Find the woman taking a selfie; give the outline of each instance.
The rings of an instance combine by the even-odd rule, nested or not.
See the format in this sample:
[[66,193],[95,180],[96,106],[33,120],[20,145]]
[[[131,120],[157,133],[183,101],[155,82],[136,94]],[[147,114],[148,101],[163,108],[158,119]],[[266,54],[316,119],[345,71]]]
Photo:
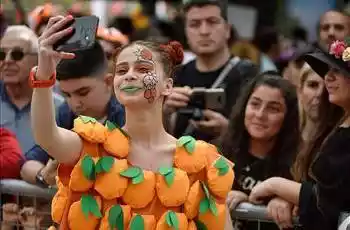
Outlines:
[[250,195],[249,200],[254,203],[259,203],[266,197],[277,196],[299,207],[299,220],[305,229],[321,229],[330,230],[337,229],[337,225],[340,213],[350,211],[350,199],[349,195],[350,191],[350,130],[350,67],[349,63],[350,59],[350,49],[346,42],[336,41],[331,46],[329,53],[319,51],[305,56],[306,61],[316,73],[325,78],[325,85],[329,95],[328,98],[331,103],[341,107],[344,111],[345,115],[324,140],[320,147],[311,165],[310,173],[314,183],[305,182],[299,183],[277,177],[269,179],[256,186],[252,191]]
[[234,176],[231,163],[222,157],[213,146],[201,141],[197,141],[190,137],[182,137],[177,140],[166,132],[163,126],[162,107],[164,97],[170,94],[172,89],[172,74],[176,65],[182,63],[183,53],[181,45],[175,41],[165,45],[148,42],[138,41],[121,48],[115,58],[115,67],[114,88],[117,99],[126,107],[126,125],[120,128],[108,121],[104,127],[93,118],[81,116],[75,120],[73,130],[66,130],[56,126],[50,86],[54,83],[56,65],[62,59],[74,59],[74,53],[57,52],[51,47],[59,39],[72,33],[72,28],[62,30],[65,24],[72,20],[70,16],[65,17],[59,16],[50,19],[47,27],[40,38],[39,47],[39,64],[37,70],[31,73],[31,82],[34,89],[32,104],[32,125],[37,143],[53,157],[61,163],[58,170],[58,191],[52,202],[52,216],[54,221],[60,225],[60,229],[107,229],[111,228],[145,230],[176,228],[181,230],[194,229],[198,226],[204,226],[208,229],[232,229],[230,217],[225,205],[225,198],[232,185]]

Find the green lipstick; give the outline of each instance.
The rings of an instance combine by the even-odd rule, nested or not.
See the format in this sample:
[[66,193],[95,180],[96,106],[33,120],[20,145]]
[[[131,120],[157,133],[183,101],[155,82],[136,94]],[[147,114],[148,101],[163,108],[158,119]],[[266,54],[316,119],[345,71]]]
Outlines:
[[128,93],[133,93],[142,89],[142,88],[134,86],[123,86],[125,87],[121,87],[120,90],[121,90]]

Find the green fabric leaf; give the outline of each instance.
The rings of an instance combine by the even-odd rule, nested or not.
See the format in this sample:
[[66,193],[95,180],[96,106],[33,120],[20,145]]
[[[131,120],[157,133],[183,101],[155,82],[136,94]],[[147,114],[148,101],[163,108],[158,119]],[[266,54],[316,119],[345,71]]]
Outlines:
[[169,173],[173,172],[174,169],[171,167],[160,167],[159,169],[159,173],[164,176],[168,175]]
[[214,165],[214,167],[218,169],[218,172],[220,176],[222,176],[226,174],[229,170],[229,166],[225,159],[222,157],[220,157],[216,162]]
[[101,165],[104,172],[108,173],[112,167],[114,163],[115,160],[114,157],[110,156],[105,156],[103,157],[98,161],[101,162]]
[[195,221],[195,222],[197,229],[198,230],[208,230],[205,224],[198,220]]
[[110,131],[112,131],[118,127],[112,122],[108,120],[107,120],[105,124],[105,127]]
[[88,116],[79,115],[81,116],[79,116],[81,120],[82,120],[84,124],[91,123],[95,124],[97,121],[96,119]]
[[145,226],[144,225],[144,220],[142,216],[141,215],[137,215],[131,220],[130,229],[131,230],[144,230]]
[[83,214],[85,217],[87,219],[89,215],[90,209],[90,195],[82,195],[81,200],[81,207]]
[[82,211],[85,217],[88,218],[90,213],[99,218],[103,217],[98,206],[97,202],[94,198],[93,196],[89,195],[82,195],[81,201],[81,205]]
[[95,170],[96,174],[102,173],[104,171],[102,167],[101,161],[100,160],[96,163],[95,167]]
[[109,212],[108,221],[111,229],[115,229],[116,228],[119,230],[124,230],[124,223],[123,214],[124,216],[122,209],[120,205],[114,205],[110,210]]
[[180,137],[177,141],[177,146],[180,147],[184,146],[188,143],[192,141],[196,141],[195,140],[192,136],[184,136]]
[[169,213],[172,225],[170,226],[174,228],[172,229],[179,230],[179,221],[175,213],[176,212],[170,211]]
[[229,167],[225,168],[223,168],[218,170],[218,172],[219,176],[223,176],[227,174],[229,170]]
[[92,157],[88,156],[85,156],[82,161],[82,168],[84,177],[89,180],[94,180],[95,178],[95,165],[93,160]]
[[214,199],[210,198],[212,199],[209,199],[209,208],[214,216],[218,216],[218,212],[216,204]]
[[210,195],[209,190],[204,182],[201,182],[201,185],[203,190],[205,194],[205,197],[208,199],[210,199],[211,196]]
[[168,187],[172,187],[171,186],[174,182],[175,175],[175,171],[172,171],[172,172],[168,174],[165,176],[165,180],[168,186]]
[[215,162],[214,166],[218,169],[220,169],[228,167],[228,165],[226,161],[223,157],[221,157]]
[[133,178],[132,179],[132,184],[134,184],[135,185],[140,183],[144,181],[144,175],[142,171],[139,175]]
[[194,152],[196,140],[191,136],[182,136],[184,137],[180,137],[177,141],[177,146],[179,147],[183,146],[189,154],[192,154]]
[[172,227],[172,221],[170,215],[170,211],[168,211],[165,217],[167,225],[170,227]]
[[196,141],[195,140],[190,142],[189,142],[184,146],[186,150],[189,154],[192,154],[194,152],[195,148]]
[[207,212],[209,208],[209,200],[206,198],[205,198],[200,202],[199,211],[202,215],[203,214]]
[[129,168],[121,172],[120,173],[121,176],[129,178],[133,178],[138,176],[142,171],[143,170],[138,167],[129,167]]
[[89,196],[91,197],[90,200],[90,211],[95,217],[100,218],[102,217],[102,214],[99,207],[97,201],[93,198],[95,197]]
[[177,217],[175,212],[173,211],[168,211],[166,215],[166,221],[167,225],[173,229],[179,230],[179,222],[178,217]]

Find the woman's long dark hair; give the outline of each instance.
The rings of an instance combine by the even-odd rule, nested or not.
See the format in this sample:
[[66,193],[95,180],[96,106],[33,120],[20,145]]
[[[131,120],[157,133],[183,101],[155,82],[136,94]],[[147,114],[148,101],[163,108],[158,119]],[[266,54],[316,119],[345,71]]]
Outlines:
[[[340,107],[330,103],[328,98],[329,96],[327,90],[324,90],[321,96],[321,101],[320,105],[318,109],[319,117],[317,124],[315,128],[315,135],[311,137],[309,141],[303,141],[302,145],[300,146],[300,150],[297,155],[296,159],[292,168],[292,174],[295,181],[300,182],[310,179],[312,175],[310,170],[312,163],[315,159],[316,155],[326,138],[336,126],[343,116],[344,114],[343,110]],[[313,71],[310,66],[310,69],[306,69],[306,73],[301,75],[300,84],[301,91],[308,77]],[[305,120],[300,126],[302,134],[306,121]],[[298,109],[303,110],[303,107]]]
[[279,132],[274,146],[269,157],[270,169],[274,174],[274,176],[278,176],[278,173],[286,172],[286,168],[288,169],[294,160],[300,141],[298,103],[296,91],[295,87],[277,73],[273,72],[267,72],[259,75],[250,81],[245,89],[241,94],[231,113],[229,129],[224,138],[221,147],[222,145],[223,154],[233,162],[240,162],[244,155],[248,154],[250,137],[246,129],[244,122],[246,106],[251,95],[256,88],[260,86],[267,86],[279,89],[284,97],[287,109],[282,126]]

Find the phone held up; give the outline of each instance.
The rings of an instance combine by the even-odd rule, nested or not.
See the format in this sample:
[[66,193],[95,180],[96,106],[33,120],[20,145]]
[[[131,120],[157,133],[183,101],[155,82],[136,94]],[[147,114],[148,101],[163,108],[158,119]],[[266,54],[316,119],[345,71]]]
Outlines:
[[57,51],[72,52],[72,51],[83,50],[87,49],[93,46],[96,40],[96,35],[98,27],[99,22],[99,18],[95,16],[84,16],[82,17],[74,18],[70,23],[66,24],[62,30],[72,26],[73,32],[68,35],[64,37],[54,44],[53,49]]
[[226,100],[226,96],[225,92],[223,88],[208,88],[210,89],[202,88],[193,88],[193,90],[192,94],[190,98],[189,107],[192,107],[202,109],[208,109],[213,110],[219,112],[224,110],[225,108]]

